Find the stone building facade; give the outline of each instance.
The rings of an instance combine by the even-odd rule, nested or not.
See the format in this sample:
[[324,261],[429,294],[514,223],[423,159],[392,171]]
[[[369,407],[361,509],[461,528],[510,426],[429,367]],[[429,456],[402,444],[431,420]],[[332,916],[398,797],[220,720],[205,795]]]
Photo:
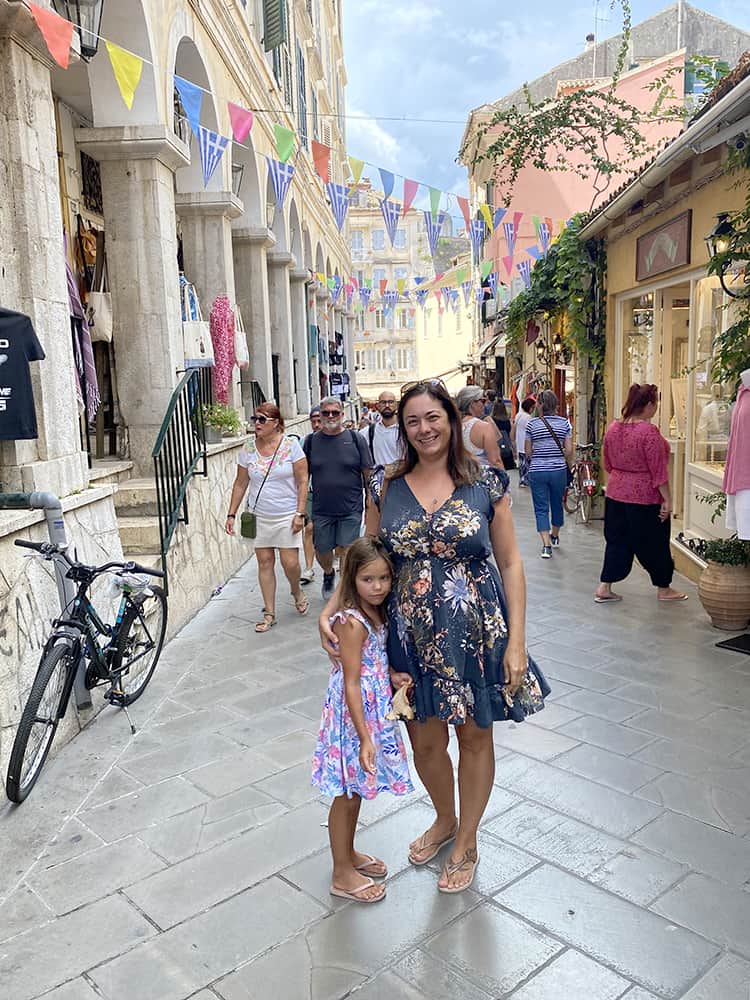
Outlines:
[[[195,285],[206,319],[214,298],[223,294],[242,310],[250,359],[249,371],[232,373],[230,403],[247,417],[258,390],[279,403],[290,430],[302,433],[309,406],[319,398],[318,329],[324,341],[339,333],[351,349],[352,319],[313,277],[350,274],[349,241],[338,231],[310,153],[313,138],[331,147],[331,179],[341,184],[346,176],[343,43],[340,4],[334,0],[286,0],[286,40],[271,52],[264,49],[264,4],[259,0],[103,0],[99,49],[88,61],[74,51],[67,71],[54,64],[27,5],[19,0],[0,0],[0,304],[30,316],[47,359],[31,366],[39,433],[37,440],[0,441],[0,492],[47,490],[62,497],[70,538],[91,561],[116,558],[123,550],[145,555],[154,552],[153,524],[134,529],[118,512],[118,486],[153,492],[152,448],[173,392],[185,368],[179,272]],[[100,389],[108,404],[109,434],[104,463],[89,460],[80,417],[65,268],[81,217],[81,225],[104,233],[114,333]],[[176,629],[252,551],[200,520],[222,516],[234,472],[239,439],[209,454],[206,486],[193,486],[201,516],[179,527],[173,547],[181,581],[175,587],[170,629]],[[22,596],[27,570],[11,545],[17,537],[45,538],[41,512],[0,513],[0,736],[0,767],[38,656],[38,644],[28,641]],[[175,74],[203,88],[201,125],[231,137],[228,101],[255,112],[254,127],[242,144],[230,142],[209,184],[204,188],[197,142],[187,124],[174,85]],[[295,130],[295,174],[282,211],[277,209],[264,157],[275,157],[274,123]],[[143,58],[142,75],[130,110],[124,103],[113,74],[104,39]],[[46,623],[57,611],[54,587],[36,592],[35,621]]]

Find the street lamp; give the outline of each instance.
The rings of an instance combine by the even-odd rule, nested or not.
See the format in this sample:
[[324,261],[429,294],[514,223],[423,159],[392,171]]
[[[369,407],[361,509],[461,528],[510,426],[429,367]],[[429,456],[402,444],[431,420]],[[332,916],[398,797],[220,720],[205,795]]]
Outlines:
[[53,0],[53,4],[56,11],[60,16],[73,23],[79,33],[81,56],[87,60],[92,59],[97,53],[99,42],[104,0]]
[[235,196],[239,198],[244,172],[244,164],[233,162],[231,167],[232,183],[232,191]]
[[[704,238],[714,267],[714,272],[718,275],[721,286],[725,293],[733,298],[742,299],[750,297],[750,267],[748,261],[750,257],[750,249],[746,235],[737,232],[728,213],[724,212],[719,214],[713,230]],[[725,280],[727,272],[742,261],[743,287],[728,285]]]

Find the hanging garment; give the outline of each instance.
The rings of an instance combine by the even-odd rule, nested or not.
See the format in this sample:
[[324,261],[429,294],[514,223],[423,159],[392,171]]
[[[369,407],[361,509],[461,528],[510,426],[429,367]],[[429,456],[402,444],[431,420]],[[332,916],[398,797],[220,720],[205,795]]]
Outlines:
[[210,333],[214,351],[213,387],[215,396],[218,401],[226,405],[229,401],[229,390],[233,369],[235,365],[235,318],[227,296],[218,296],[213,303],[210,315]]
[[75,276],[68,262],[66,252],[66,274],[76,375],[76,395],[81,410],[84,404],[82,387],[85,379],[86,391],[86,414],[89,422],[93,421],[101,404],[101,400],[92,343],[84,308],[81,301]]
[[736,402],[733,408],[727,454],[723,480],[723,491],[728,495],[739,493],[740,491],[750,489],[750,388],[742,385],[739,390]]
[[29,366],[29,362],[45,360],[45,353],[37,338],[32,322],[28,316],[0,307],[0,440],[11,440],[34,439],[38,437],[36,413]]

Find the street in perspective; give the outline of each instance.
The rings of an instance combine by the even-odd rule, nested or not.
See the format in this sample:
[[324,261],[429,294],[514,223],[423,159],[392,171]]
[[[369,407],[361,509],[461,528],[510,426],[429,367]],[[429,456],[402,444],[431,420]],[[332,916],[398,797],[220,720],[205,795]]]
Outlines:
[[506,10],[488,0],[383,6],[371,0],[0,0],[0,787],[0,997],[18,1000],[750,1000],[750,9],[720,1],[613,0]]

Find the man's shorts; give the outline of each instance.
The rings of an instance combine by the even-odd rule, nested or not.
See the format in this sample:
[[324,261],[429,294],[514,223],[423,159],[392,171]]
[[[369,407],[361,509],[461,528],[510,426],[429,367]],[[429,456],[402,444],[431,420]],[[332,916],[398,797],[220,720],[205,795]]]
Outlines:
[[313,515],[313,534],[314,546],[317,551],[323,553],[330,552],[339,547],[345,548],[351,545],[361,535],[362,515],[358,514],[344,517],[326,517],[318,515]]

